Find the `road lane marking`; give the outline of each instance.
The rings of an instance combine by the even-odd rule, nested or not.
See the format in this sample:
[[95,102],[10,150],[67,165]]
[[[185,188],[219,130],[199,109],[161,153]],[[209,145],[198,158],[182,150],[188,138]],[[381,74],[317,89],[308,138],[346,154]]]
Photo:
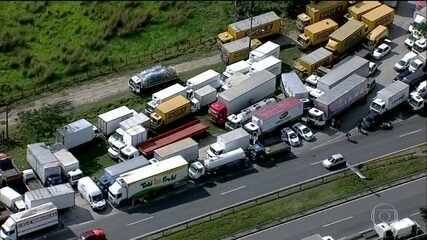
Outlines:
[[221,195],[226,195],[233,192],[246,188],[245,184],[244,186],[243,184],[242,186],[229,190],[221,193]]
[[416,130],[413,131],[409,132],[408,132],[399,136],[399,138],[405,137],[419,132],[423,130],[424,129],[420,129]]
[[349,216],[349,217],[344,218],[330,223],[328,224],[323,225],[322,227],[326,228],[326,227],[342,222],[346,221],[353,218],[353,216]]
[[127,226],[131,226],[139,223],[145,222],[154,218],[154,216],[150,216],[150,217],[139,220],[131,223],[127,224]]
[[322,144],[312,147],[311,150],[314,150],[321,147],[331,144],[337,140],[341,138],[342,138],[343,135],[341,135],[339,136],[329,140]]
[[417,213],[414,213],[408,216],[413,217],[420,214],[420,212],[415,212]]
[[316,165],[321,164],[323,160],[319,161],[309,164],[312,166]]

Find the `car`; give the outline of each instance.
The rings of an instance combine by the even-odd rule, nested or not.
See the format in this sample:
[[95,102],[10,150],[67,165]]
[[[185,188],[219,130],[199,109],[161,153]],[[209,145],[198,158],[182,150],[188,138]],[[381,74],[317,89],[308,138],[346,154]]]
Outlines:
[[322,161],[322,165],[326,168],[329,169],[339,165],[344,164],[346,163],[342,154],[338,153],[339,154],[334,154],[328,158]]
[[94,228],[89,230],[85,232],[83,232],[80,236],[80,240],[107,240],[105,233],[105,231],[101,228]]
[[287,142],[292,146],[297,146],[301,144],[301,142],[298,136],[291,128],[287,127],[281,130],[281,135],[282,141]]
[[416,53],[411,51],[411,52],[406,53],[394,66],[394,69],[398,72],[403,71],[408,68],[409,63],[412,59],[416,57],[417,55]]
[[376,71],[378,67],[378,66],[377,64],[373,62],[369,62],[369,71],[368,75],[370,76],[374,74]]
[[415,42],[413,48],[416,51],[421,53],[422,52],[426,50],[427,48],[427,42],[426,38],[423,37],[421,38],[416,41]]
[[419,69],[425,64],[422,60],[418,58],[415,58],[411,60],[408,67],[408,71],[413,72],[417,71]]
[[380,45],[373,51],[372,56],[374,59],[379,60],[389,53],[391,51],[391,47],[387,44],[385,43],[383,43]]
[[308,127],[301,123],[297,123],[293,125],[293,128],[297,134],[307,141],[312,141],[314,139],[314,135],[313,133]]
[[405,70],[398,73],[398,74],[394,79],[394,81],[400,80],[407,76],[411,74],[413,72],[411,72],[407,69],[405,69]]
[[405,44],[408,48],[412,48],[414,45],[415,41],[419,40],[420,39],[422,35],[421,34],[418,30],[414,30],[411,35],[410,33],[408,37],[404,42]]

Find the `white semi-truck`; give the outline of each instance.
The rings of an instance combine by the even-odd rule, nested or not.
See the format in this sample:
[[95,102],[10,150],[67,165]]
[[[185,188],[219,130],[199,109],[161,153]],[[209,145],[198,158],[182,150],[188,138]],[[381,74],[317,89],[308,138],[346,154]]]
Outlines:
[[162,103],[175,97],[180,95],[185,97],[187,94],[187,87],[185,87],[178,83],[175,84],[159,91],[153,94],[152,93],[152,98],[146,105],[145,112],[148,116],[152,113],[153,113],[156,107]]
[[240,113],[236,114],[232,114],[228,116],[227,117],[227,121],[225,124],[225,128],[229,130],[232,130],[240,127],[251,119],[252,116],[255,111],[265,106],[276,102],[276,98],[266,98],[242,110],[241,111]]
[[123,156],[122,150],[129,146],[133,146],[134,147],[144,142],[147,138],[148,132],[147,134],[147,129],[138,124],[134,126],[127,129],[118,128],[108,139],[109,146],[108,153],[113,159],[119,159],[123,160],[128,158]]
[[0,189],[0,202],[3,204],[13,212],[17,212],[24,211],[26,208],[23,198],[23,196],[8,186],[7,186]]
[[410,97],[408,101],[413,111],[418,111],[424,108],[425,104],[425,103],[427,100],[427,81],[422,81],[414,91],[410,93]]
[[125,106],[120,107],[107,112],[99,115],[97,121],[97,127],[100,132],[106,136],[108,136],[113,133],[116,129],[120,127],[120,122],[121,122],[132,117],[136,112],[133,110]]
[[80,166],[78,159],[75,158],[73,154],[66,149],[61,149],[59,150],[54,152],[55,157],[57,158],[62,170],[62,175],[65,181],[70,183],[70,184],[74,186],[76,185],[78,180],[83,176],[83,172],[81,171]]
[[195,76],[186,81],[187,91],[191,90],[195,91],[205,86],[209,85],[214,88],[216,89],[220,87],[220,83],[221,77],[220,73],[217,72],[211,69],[208,70]]
[[212,158],[225,153],[236,149],[239,148],[247,149],[250,143],[250,135],[242,128],[238,128],[223,134],[217,136],[217,141],[209,146],[209,148],[207,151],[207,155],[211,158]]

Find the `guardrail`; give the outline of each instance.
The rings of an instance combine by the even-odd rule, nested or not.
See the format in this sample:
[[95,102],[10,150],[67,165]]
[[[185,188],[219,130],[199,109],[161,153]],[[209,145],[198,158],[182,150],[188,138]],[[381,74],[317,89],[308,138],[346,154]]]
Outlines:
[[[348,177],[355,174],[346,168],[314,178],[269,192],[253,198],[242,201],[220,209],[212,211],[196,217],[153,231],[132,240],[155,240],[186,229],[205,222],[208,222],[235,212],[281,198],[315,187],[346,177]],[[417,145],[391,153],[356,164],[354,167],[359,168],[363,166],[365,170],[374,169],[401,162],[410,160],[414,154],[426,154],[426,149],[420,152],[415,148],[422,146],[427,146],[426,142]],[[398,159],[403,156],[409,156],[404,159]],[[399,154],[395,156],[391,156],[389,155]]]

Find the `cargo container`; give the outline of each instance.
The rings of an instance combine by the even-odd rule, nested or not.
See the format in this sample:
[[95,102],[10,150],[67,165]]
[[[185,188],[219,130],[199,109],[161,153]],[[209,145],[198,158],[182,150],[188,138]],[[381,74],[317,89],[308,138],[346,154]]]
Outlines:
[[210,145],[208,150],[207,151],[208,156],[212,158],[227,152],[234,150],[238,148],[247,149],[249,146],[250,142],[250,135],[242,128],[238,128],[231,131],[225,133],[218,136],[216,142]]
[[190,89],[194,91],[195,91],[205,86],[209,85],[214,88],[216,89],[220,87],[220,77],[221,77],[219,73],[211,69],[208,70],[195,76],[186,81],[187,90]]
[[276,103],[276,99],[274,98],[266,98],[244,109],[238,114],[232,114],[228,116],[227,117],[227,121],[225,124],[225,128],[229,130],[232,130],[241,127],[252,118],[253,113],[264,106],[269,104]]
[[340,19],[346,13],[348,5],[348,1],[317,1],[306,5],[306,12],[298,15],[296,22],[296,26],[299,31],[303,31],[306,26],[313,24],[327,18],[330,18],[336,20]]
[[74,190],[72,186],[68,183],[64,184],[53,186],[29,191],[24,194],[25,204],[28,209],[30,209],[44,204],[50,202],[54,204],[58,209],[65,209],[70,208],[75,206],[75,201]]
[[154,112],[155,108],[160,104],[172,98],[180,95],[185,97],[187,94],[187,88],[178,83],[152,94],[152,98],[146,105],[145,112],[148,116],[149,115]]
[[277,58],[280,58],[280,45],[277,44],[270,41],[267,41],[267,42],[263,44],[255,49],[251,51],[250,51],[248,60],[246,61],[250,64],[257,62],[266,58],[270,56],[273,56]]
[[256,72],[250,76],[248,80],[223,92],[219,93],[216,102],[210,105],[209,110],[209,115],[212,121],[219,125],[224,125],[225,122],[228,115],[235,113],[250,105],[274,94],[276,83],[276,77],[271,73],[265,70]]
[[278,76],[281,74],[282,70],[282,61],[274,56],[270,56],[266,58],[252,64],[250,70],[248,74],[248,76],[251,76],[253,73],[258,72],[264,70],[266,70],[273,74],[273,75]]
[[365,59],[358,56],[353,56],[346,59],[344,59],[343,62],[335,67],[329,72],[318,80],[317,85],[317,89],[318,89],[324,92],[327,92],[334,88],[337,85],[346,79],[351,74],[355,73],[363,77],[369,77],[369,61]]
[[224,80],[223,84],[221,88],[224,91],[229,89],[240,84],[249,80],[249,75],[248,77],[247,73],[245,74],[238,72],[237,72],[230,77]]
[[119,176],[109,188],[108,193],[108,198],[111,203],[116,206],[138,194],[140,194],[146,191],[157,189],[175,184],[186,179],[188,170],[188,162],[181,156],[175,156],[170,158],[128,172]]
[[247,61],[242,60],[229,65],[228,65],[223,73],[223,75],[227,78],[229,78],[233,76],[237,73],[240,73],[245,74],[249,72],[251,66],[250,65]]
[[22,239],[26,235],[46,228],[51,227],[58,225],[59,221],[58,216],[58,210],[56,206],[52,203],[46,203],[37,207],[13,214],[5,221],[1,227],[0,234],[1,239],[13,240]]
[[159,65],[156,65],[137,74],[131,77],[128,82],[128,86],[131,91],[141,95],[145,90],[168,83],[169,82],[177,80],[178,78],[176,71],[171,67],[167,67]]
[[327,41],[329,37],[329,35],[337,29],[338,29],[338,24],[334,21],[331,19],[325,19],[323,20],[305,27],[304,29],[304,33],[298,35],[297,41],[298,45],[301,49],[305,49],[318,45]]
[[409,85],[401,81],[396,81],[391,84],[377,92],[377,94],[375,98],[372,102],[370,106],[370,110],[375,112],[379,114],[383,114],[391,110],[402,103],[408,100],[409,96]]
[[174,156],[180,155],[189,162],[192,162],[198,160],[199,156],[199,144],[191,138],[186,138],[184,139],[176,142],[155,150],[154,151],[154,158],[158,160],[163,160],[168,159]]
[[7,186],[0,189],[0,202],[3,204],[12,211],[15,212],[20,212],[26,210],[26,208],[22,195],[17,192],[13,189]]
[[56,142],[62,144],[66,149],[70,149],[93,140],[95,136],[95,129],[97,128],[85,119],[81,119],[71,123],[61,128],[57,129],[56,138]]
[[191,137],[205,133],[209,126],[199,120],[192,120],[174,129],[170,130],[155,137],[149,139],[145,142],[138,146],[139,151],[146,156],[150,156],[154,153],[152,152],[157,149],[175,142],[186,138]]
[[99,131],[105,135],[106,136],[107,136],[113,133],[120,126],[120,122],[121,122],[133,116],[134,115],[134,111],[124,106],[117,108],[105,113],[98,115],[97,126]]
[[0,170],[0,174],[1,186],[17,186],[21,184],[22,182],[22,174],[19,170],[14,167],[6,170]]
[[124,130],[126,130],[133,127],[137,125],[139,125],[145,128],[149,128],[150,126],[150,118],[143,113],[138,113],[128,119],[124,120],[125,121],[120,122],[119,127]]
[[361,22],[356,20],[350,19],[343,25],[335,31],[329,36],[329,40],[325,48],[330,51],[337,56],[341,55],[347,51],[347,50],[352,48],[356,46],[366,35],[366,31],[365,24]]
[[321,66],[328,66],[332,63],[333,55],[331,52],[322,47],[321,47],[301,57],[295,62],[294,69],[300,73],[302,75],[303,75],[307,76],[312,74]]
[[366,24],[367,26],[366,32],[369,32],[376,28],[377,26],[382,25],[387,27],[393,23],[394,17],[395,12],[394,9],[384,4],[367,13],[363,15],[362,16],[362,22]]
[[348,15],[345,15],[349,18],[351,18],[355,20],[361,20],[362,16],[363,15],[380,6],[381,6],[381,3],[377,1],[361,1],[349,7],[348,10]]
[[[228,65],[239,61],[248,58],[250,50],[254,49],[261,45],[261,42],[257,39],[251,39],[248,37],[243,37],[243,38],[230,42],[226,43],[221,46],[221,57],[224,63]],[[250,42],[250,49],[249,46],[249,40]]]
[[160,104],[150,116],[151,122],[151,128],[160,128],[165,126],[191,113],[191,105],[189,100],[182,96],[177,96],[170,99]]
[[192,112],[196,112],[206,107],[210,104],[216,101],[217,97],[217,90],[211,86],[207,85],[195,91],[194,91],[193,95],[190,99],[192,110]]
[[125,173],[133,170],[150,164],[148,160],[143,156],[138,156],[138,157],[113,165],[104,169],[103,175],[101,176],[97,179],[97,183],[100,188],[103,192],[107,192],[108,188],[115,180],[118,176]]
[[366,36],[367,40],[366,44],[364,43],[365,48],[369,50],[369,51],[373,51],[375,47],[377,47],[384,39],[388,37],[389,33],[389,31],[387,27],[380,25],[378,26],[368,33],[367,38]]
[[79,167],[79,162],[74,156],[74,155],[67,150],[65,149],[61,149],[59,150],[54,152],[55,157],[57,158],[61,167],[62,171],[62,176],[66,179],[64,180],[68,182],[72,185],[75,186],[77,183],[78,179],[80,179],[83,175],[83,173]]
[[245,129],[254,136],[258,136],[267,133],[271,132],[280,126],[291,121],[298,119],[302,116],[304,108],[303,107],[303,102],[296,98],[292,97],[281,100],[276,103],[265,106],[254,113],[250,122],[245,125]]
[[61,174],[62,170],[59,161],[51,151],[51,149],[44,143],[36,143],[27,145],[27,160],[30,165],[36,174],[39,178],[42,184],[46,186],[49,185],[53,185],[58,184],[62,182],[62,178]]
[[282,92],[288,97],[295,97],[302,100],[310,98],[309,97],[309,93],[307,89],[297,74],[293,71],[289,73],[283,73],[281,76],[281,84]]
[[253,17],[251,25],[251,19],[249,18],[233,23],[228,25],[228,28],[226,32],[222,32],[217,35],[219,44],[222,44],[230,42],[234,40],[240,39],[247,36],[252,27],[252,31],[251,37],[256,38],[261,38],[280,33],[281,31],[281,19],[275,12],[271,11],[271,12],[264,13]]

